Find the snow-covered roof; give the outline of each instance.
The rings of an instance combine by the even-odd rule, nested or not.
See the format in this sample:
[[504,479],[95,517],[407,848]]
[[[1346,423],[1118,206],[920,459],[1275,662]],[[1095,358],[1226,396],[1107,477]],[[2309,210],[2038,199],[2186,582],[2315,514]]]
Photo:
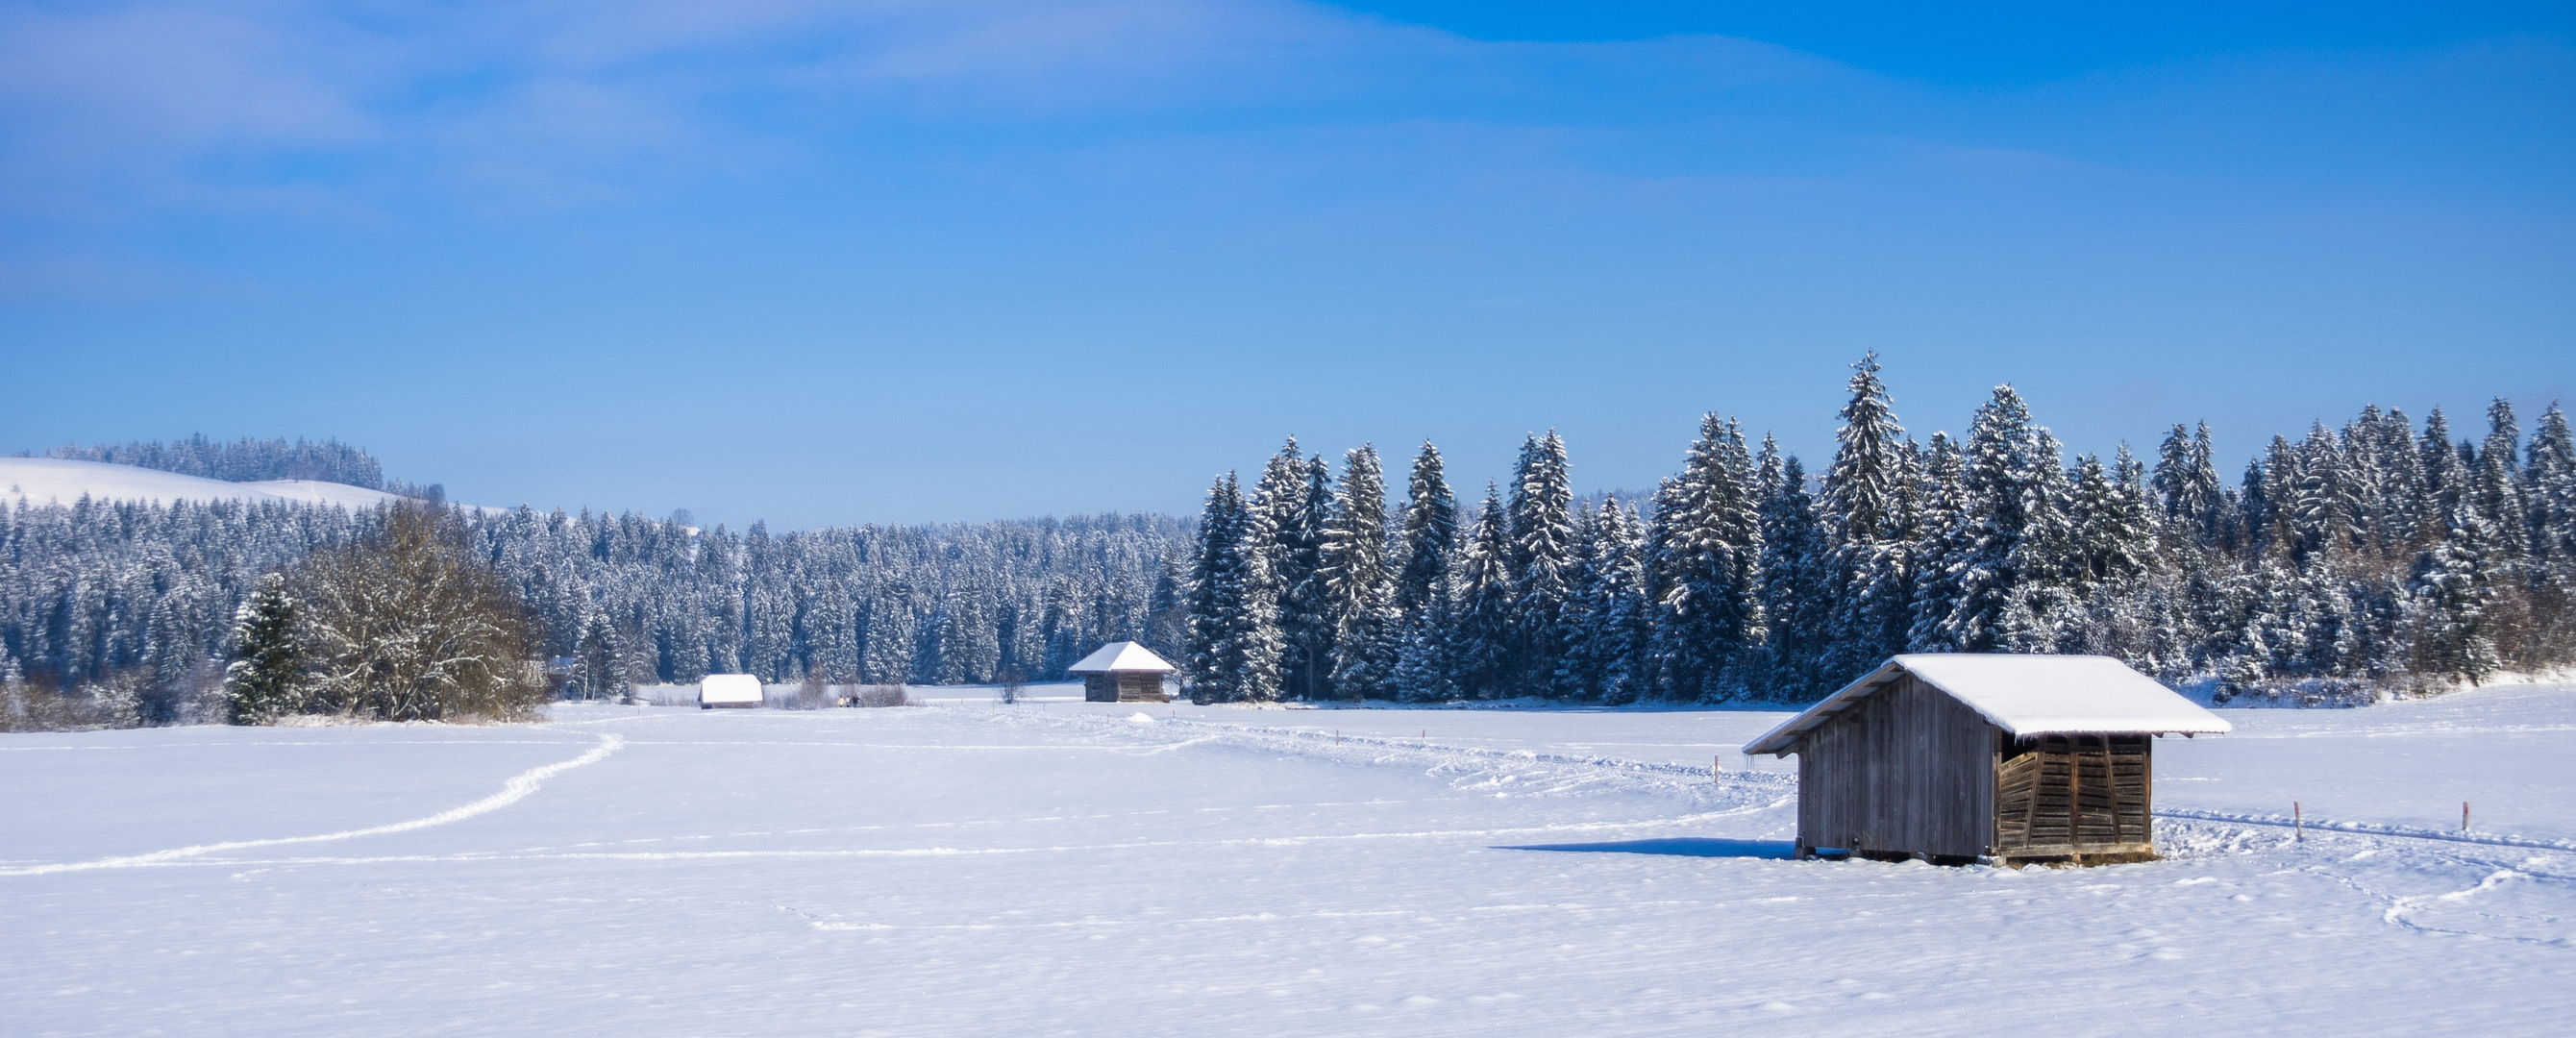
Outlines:
[[2111,657],[2084,655],[1980,654],[1906,654],[1891,658],[1888,663],[1743,747],[1746,754],[1779,754],[1791,749],[1800,737],[1909,673],[1966,705],[1993,724],[2016,737],[2066,733],[2152,733],[2219,734],[2231,731],[2230,723]]
[[759,703],[763,701],[763,686],[756,676],[745,674],[712,674],[704,676],[700,684],[700,703]]
[[1130,641],[1119,641],[1109,643],[1066,669],[1071,673],[1152,672],[1172,672],[1178,669],[1157,654],[1137,643]]

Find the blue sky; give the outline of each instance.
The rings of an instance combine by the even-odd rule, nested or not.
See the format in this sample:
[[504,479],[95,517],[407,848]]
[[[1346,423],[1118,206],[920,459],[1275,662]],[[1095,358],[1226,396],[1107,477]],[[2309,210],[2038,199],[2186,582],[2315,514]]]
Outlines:
[[2172,421],[2211,421],[2230,457],[2374,402],[2471,421],[2499,393],[2532,414],[2576,385],[2576,33],[2563,6],[2169,5],[2110,15],[2039,4],[1995,7],[1202,2],[299,3],[0,5],[0,345],[9,379],[0,450],[190,434],[339,436],[465,501],[668,512],[787,526],[1193,508],[1212,474],[1256,466],[1288,433],[1330,454],[1367,440],[1399,458],[1430,436],[1467,486],[1502,474],[1524,433],[1561,429],[1583,489],[1643,488],[1674,469],[1702,411],[1733,413],[1817,463],[1828,453],[1848,362],[1879,350],[1910,430],[1957,429],[1995,383],[2013,381],[2072,450],[2148,449]]

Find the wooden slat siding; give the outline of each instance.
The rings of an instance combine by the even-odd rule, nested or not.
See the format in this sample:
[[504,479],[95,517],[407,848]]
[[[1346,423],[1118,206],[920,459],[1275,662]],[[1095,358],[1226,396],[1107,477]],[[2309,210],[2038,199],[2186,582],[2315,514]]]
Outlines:
[[1800,842],[1806,846],[1964,858],[1985,854],[1993,837],[1996,738],[1993,727],[1965,705],[1905,674],[1895,683],[1806,735],[1800,742]]
[[1163,691],[1163,676],[1158,673],[1121,673],[1116,676],[1118,681],[1117,702],[1169,702],[1169,698]]
[[1996,850],[2008,856],[2047,856],[2151,851],[2151,739],[2141,735],[2052,735],[2004,748],[1997,781]]
[[1120,697],[1113,675],[1105,674],[1090,674],[1084,676],[1085,700],[1091,702],[1118,702]]

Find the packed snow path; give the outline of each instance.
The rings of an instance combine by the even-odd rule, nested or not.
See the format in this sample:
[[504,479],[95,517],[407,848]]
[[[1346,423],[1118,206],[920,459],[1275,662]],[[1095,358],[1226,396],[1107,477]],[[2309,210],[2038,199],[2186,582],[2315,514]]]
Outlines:
[[[2576,689],[2526,686],[2360,711],[2235,711],[2238,736],[2158,745],[2164,863],[2026,872],[1785,860],[1795,782],[1779,762],[1749,770],[1732,749],[1782,716],[1765,712],[1253,711],[1061,703],[805,713],[566,708],[550,726],[149,730],[0,737],[0,1001],[13,1034],[1388,1034],[1622,1034],[1742,1027],[1986,1034],[2001,1020],[2045,1019],[2051,1033],[2559,1034],[2576,1009],[2576,768]],[[2312,823],[2302,841],[2280,824],[2296,798]],[[2462,799],[2476,803],[2476,831],[2445,830]]]

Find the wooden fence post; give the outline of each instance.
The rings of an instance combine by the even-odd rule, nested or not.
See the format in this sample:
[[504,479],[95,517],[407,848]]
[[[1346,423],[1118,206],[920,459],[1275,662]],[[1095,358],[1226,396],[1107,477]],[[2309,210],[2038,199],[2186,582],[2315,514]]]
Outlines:
[[2294,801],[2294,842],[2303,842],[2304,837],[2303,816],[2299,802]]

